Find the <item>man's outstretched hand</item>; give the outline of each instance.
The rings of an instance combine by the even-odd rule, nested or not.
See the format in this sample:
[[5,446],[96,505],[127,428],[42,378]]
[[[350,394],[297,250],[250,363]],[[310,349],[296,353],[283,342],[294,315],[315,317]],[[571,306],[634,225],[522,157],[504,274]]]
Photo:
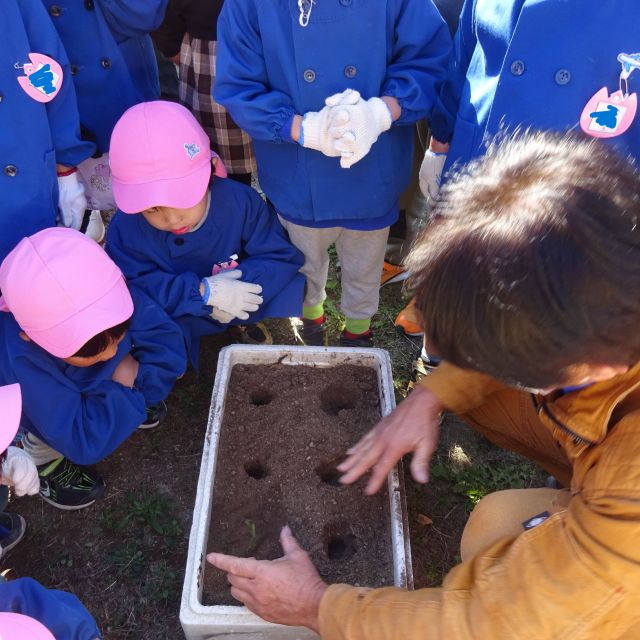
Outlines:
[[340,481],[345,484],[351,484],[371,469],[372,473],[365,490],[366,495],[371,495],[380,489],[388,474],[402,456],[410,452],[414,452],[411,464],[411,474],[417,482],[426,483],[429,478],[429,462],[437,446],[439,431],[439,414],[443,408],[435,395],[418,385],[402,403],[390,414],[383,419],[355,445],[347,451],[348,457],[336,468],[344,473]]
[[317,632],[319,631],[319,610],[320,602],[327,586],[320,577],[307,553],[301,548],[291,532],[287,525],[281,532],[280,541],[285,556],[273,561],[259,561],[253,558],[242,558],[216,553],[207,554],[208,562],[227,573],[232,596],[244,604],[252,611],[267,621],[294,626],[305,626]]

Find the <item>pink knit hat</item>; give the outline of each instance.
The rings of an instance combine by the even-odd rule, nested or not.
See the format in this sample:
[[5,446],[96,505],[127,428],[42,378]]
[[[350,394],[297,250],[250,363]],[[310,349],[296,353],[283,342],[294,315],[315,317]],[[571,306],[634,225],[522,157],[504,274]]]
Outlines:
[[[163,101],[153,101],[136,105],[127,110],[116,124],[111,137],[109,159],[112,175],[113,195],[119,209],[126,213],[137,213],[155,206],[164,206],[176,208],[189,208],[194,206],[204,197],[211,174],[211,158],[219,156],[210,150],[209,138],[193,115],[184,107],[176,103]],[[225,178],[227,173],[222,161],[218,158],[214,175]]]
[[22,409],[22,401],[20,384],[10,384],[12,385],[0,386],[0,452],[5,451],[12,442],[17,432],[19,427]]
[[2,612],[0,615],[0,640],[55,640],[53,634],[41,623],[33,618],[22,614],[9,612]]
[[0,266],[0,310],[11,312],[22,330],[37,344],[54,356],[63,358],[72,356],[88,341],[101,332],[127,320],[133,314],[133,302],[121,271],[98,244],[79,232],[69,228],[60,227],[46,229],[20,241]]

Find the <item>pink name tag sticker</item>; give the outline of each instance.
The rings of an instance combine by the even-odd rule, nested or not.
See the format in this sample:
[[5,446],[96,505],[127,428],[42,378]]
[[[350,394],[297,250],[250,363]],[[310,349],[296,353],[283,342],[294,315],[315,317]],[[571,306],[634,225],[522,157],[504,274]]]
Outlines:
[[233,254],[227,261],[224,261],[214,264],[212,271],[212,275],[216,275],[221,272],[234,269],[238,267],[239,263],[237,262],[238,256],[237,254]]
[[28,55],[30,62],[22,65],[16,64],[15,67],[23,71],[24,75],[16,78],[21,87],[30,98],[42,103],[47,103],[53,100],[58,94],[62,85],[64,72],[58,62],[46,55],[37,53],[29,53]]
[[620,89],[609,95],[607,88],[603,86],[589,101],[583,110],[580,120],[580,125],[583,132],[590,136],[598,138],[611,138],[623,134],[631,125],[635,117],[637,109],[637,95],[633,93],[625,95]]

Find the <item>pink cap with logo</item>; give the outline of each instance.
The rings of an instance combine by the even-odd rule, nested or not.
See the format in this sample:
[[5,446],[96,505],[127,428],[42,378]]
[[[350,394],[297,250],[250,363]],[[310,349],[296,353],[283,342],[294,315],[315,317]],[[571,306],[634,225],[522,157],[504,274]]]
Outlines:
[[22,330],[37,344],[54,356],[62,358],[70,357],[92,338],[101,332],[127,320],[133,314],[133,302],[121,271],[98,244],[81,233],[69,228],[59,227],[46,229],[20,241],[0,265],[0,310],[11,312]]
[[[204,197],[211,174],[211,158],[219,156],[210,150],[209,138],[196,119],[185,107],[176,103],[164,101],[153,101],[136,105],[127,110],[117,123],[111,136],[109,158],[112,175],[113,195],[119,209],[126,213],[137,213],[155,206],[163,206],[177,208],[192,208]],[[214,175],[225,178],[227,173],[222,161],[218,158]]]
[[0,386],[0,452],[5,451],[12,442],[19,428],[22,406],[21,390],[19,384],[10,384],[12,385]]
[[0,615],[0,640],[55,640],[54,636],[43,624],[33,618],[22,614],[9,612],[2,612]]

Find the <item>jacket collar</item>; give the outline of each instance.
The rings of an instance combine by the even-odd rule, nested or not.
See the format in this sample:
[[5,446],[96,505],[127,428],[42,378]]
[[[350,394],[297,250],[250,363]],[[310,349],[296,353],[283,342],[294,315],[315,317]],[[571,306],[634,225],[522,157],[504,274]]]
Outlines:
[[603,382],[596,383],[586,388],[562,395],[552,399],[541,397],[537,398],[539,406],[545,407],[553,420],[587,443],[596,444],[602,441],[606,436],[613,411],[629,394],[636,390],[640,390],[640,362],[625,373]]

